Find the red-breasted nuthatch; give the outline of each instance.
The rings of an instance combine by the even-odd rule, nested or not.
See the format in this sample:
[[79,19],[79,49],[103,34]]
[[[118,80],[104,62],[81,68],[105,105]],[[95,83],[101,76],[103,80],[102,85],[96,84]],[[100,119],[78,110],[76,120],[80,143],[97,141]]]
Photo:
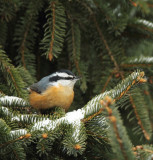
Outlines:
[[71,71],[67,70],[61,70],[43,78],[38,82],[30,86],[30,93],[29,97],[30,105],[35,108],[38,109],[43,110],[48,109],[54,107],[61,107],[65,109],[67,111],[73,101],[74,95],[73,87],[77,80],[81,79],[80,78],[74,75]]

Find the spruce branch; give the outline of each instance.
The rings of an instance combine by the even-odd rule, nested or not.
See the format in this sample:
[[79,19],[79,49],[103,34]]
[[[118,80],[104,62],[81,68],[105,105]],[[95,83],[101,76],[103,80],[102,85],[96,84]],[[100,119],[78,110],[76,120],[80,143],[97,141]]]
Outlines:
[[102,90],[102,94],[104,92],[108,84],[112,78],[112,74],[111,73],[108,77],[108,79],[106,81]]
[[66,132],[63,140],[62,143],[64,147],[64,149],[67,153],[69,155],[74,155],[76,158],[78,154],[82,155],[85,150],[86,146],[86,141],[87,137],[86,136],[86,132],[85,128],[83,124],[77,122],[76,126],[75,124],[66,130],[69,132]]
[[7,31],[8,28],[6,22],[0,22],[0,36],[1,34],[0,39],[0,45],[5,46],[6,39]]
[[96,20],[96,18],[97,17],[93,16],[93,20],[95,24],[100,37],[102,42],[103,42],[106,48],[106,50],[107,50],[109,55],[111,59],[114,64],[115,67],[117,71],[119,71],[119,67],[117,62],[114,57],[110,48],[105,38],[104,37],[104,36]]
[[[17,2],[13,1],[1,1],[0,4],[1,8],[0,9],[0,17],[1,21],[6,21],[7,22],[11,21],[11,20],[15,15],[16,8]],[[9,6],[11,7],[8,7]]]
[[81,50],[80,52],[81,46],[81,33],[79,25],[77,24],[73,18],[73,16],[72,18],[68,12],[67,15],[68,13],[68,17],[70,21],[70,27],[71,25],[70,29],[67,34],[67,40],[69,56],[71,61],[72,67],[75,68],[75,69],[77,73],[81,78],[81,84],[80,89],[81,87],[82,91],[85,91],[87,89],[86,80],[87,75],[86,72],[86,64],[84,64],[80,58],[81,54]]
[[[43,129],[45,125],[45,129],[46,128],[46,124],[48,129],[54,129],[56,125],[57,125],[63,122],[68,124],[70,119],[72,118],[72,120],[70,122],[71,123],[74,121],[81,120],[85,121],[90,120],[87,117],[91,116],[92,118],[96,116],[98,115],[97,112],[100,114],[102,111],[103,110],[100,104],[99,103],[100,99],[102,99],[107,95],[113,97],[114,101],[115,101],[119,99],[129,90],[131,86],[137,83],[139,83],[140,79],[144,76],[144,73],[139,71],[135,72],[133,72],[130,76],[125,79],[112,90],[108,91],[106,91],[103,93],[97,96],[90,101],[89,100],[88,104],[81,109],[79,109],[76,111],[70,112],[65,115],[66,116],[54,121],[50,120],[48,120],[36,123],[33,127],[32,130],[38,130],[41,128]],[[74,114],[78,115],[76,116],[72,115]],[[94,114],[95,116],[93,116]],[[88,119],[85,119],[86,118]]]
[[[5,156],[6,160],[10,155],[11,154],[12,157],[18,157],[18,159],[25,159],[25,155],[24,150],[22,147],[22,143],[20,143],[21,138],[22,139],[23,139],[22,137],[26,138],[27,136],[26,131],[24,130],[11,131],[10,127],[6,124],[4,120],[0,119],[0,124],[1,122],[0,129],[1,134],[0,143],[0,151],[1,157],[3,160]],[[10,154],[7,154],[9,153],[10,151]],[[19,143],[17,143],[18,141]],[[25,136],[22,136],[23,135]]]
[[72,42],[72,46],[73,60],[75,64],[75,66],[80,77],[81,75],[82,77],[82,74],[79,66],[80,56],[80,42],[81,44],[80,39],[80,30],[78,25],[76,23],[75,25],[72,19],[70,19],[71,21],[71,28]]
[[[121,125],[121,121],[118,115],[118,112],[113,110],[108,106],[103,103],[106,96],[114,97],[112,101],[108,99],[108,103],[111,104],[115,102],[123,96],[134,84],[138,84],[143,77],[144,73],[139,71],[135,71],[129,76],[125,79],[113,89],[109,91],[105,91],[105,92],[97,96],[90,101],[81,109],[75,110],[71,112],[66,113],[63,117],[53,120],[49,119],[49,118],[36,115],[24,115],[26,114],[16,115],[11,113],[8,108],[1,107],[0,113],[6,115],[10,118],[12,122],[16,122],[23,126],[26,124],[31,125],[30,128],[28,126],[28,132],[25,132],[24,134],[17,137],[17,135],[25,131],[21,129],[20,131],[16,130],[9,133],[13,136],[10,141],[2,143],[2,146],[11,144],[24,139],[28,139],[37,133],[39,135],[41,135],[41,138],[45,139],[46,136],[42,135],[42,134],[51,132],[52,134],[47,135],[48,139],[52,137],[51,143],[55,142],[57,137],[63,137],[62,145],[67,154],[75,156],[82,155],[85,150],[87,136],[86,135],[86,131],[84,125],[89,121],[97,117],[98,123],[103,125],[105,122],[106,125],[112,125],[114,132],[113,136],[117,136],[116,140],[120,147],[119,147],[121,152],[124,159],[129,159],[126,157],[133,157],[133,153],[129,149],[133,147],[125,147],[131,145],[129,141],[126,145],[124,139],[128,141],[125,133],[123,137],[120,133],[125,132]],[[109,116],[110,124],[106,124],[107,115],[103,114],[107,109]],[[44,148],[45,150],[49,147],[47,141],[43,140]],[[42,145],[38,145],[39,153],[41,154],[44,152],[41,149]],[[117,124],[119,122],[121,128],[117,128]],[[101,120],[98,120],[98,116],[103,117]],[[104,137],[105,140],[105,135],[100,135],[100,137]],[[115,117],[115,121],[113,121],[113,116]],[[119,149],[115,150],[113,149],[115,153]],[[106,127],[106,131],[110,128]],[[13,137],[14,132],[16,136]],[[127,152],[125,148],[128,148]],[[111,139],[113,137],[110,135]],[[116,143],[116,141],[111,142]],[[114,147],[114,144],[111,145]],[[96,135],[99,136],[99,134]]]
[[[12,143],[16,143],[14,142],[19,141],[25,138],[26,138],[26,139],[31,137],[31,134],[27,133],[28,132],[22,129],[21,130],[13,131],[19,134],[16,135],[20,136],[18,135],[21,134],[21,136],[15,139],[13,139],[9,141],[8,141],[5,143],[0,144],[0,148],[1,148],[8,145]],[[12,132],[10,132],[10,135],[12,135]],[[26,133],[28,134],[25,134]]]
[[52,14],[52,31],[51,38],[50,47],[48,55],[49,60],[51,61],[53,57],[52,51],[53,49],[54,40],[55,28],[55,2],[51,2]]
[[30,72],[32,76],[35,76],[35,57],[34,52],[33,54],[36,38],[38,35],[38,23],[37,21],[39,12],[40,12],[43,6],[44,2],[40,0],[37,1],[37,5],[34,0],[32,0],[28,5],[24,16],[20,17],[19,21],[17,23],[14,38],[14,45],[17,46],[18,50],[18,54],[16,57],[16,58],[18,61],[18,65],[20,65],[22,66]]
[[[152,28],[153,30],[153,23],[144,19],[139,19],[135,22],[138,24],[141,24],[147,27],[148,29],[148,30],[153,31]],[[150,28],[151,29],[149,29],[149,28]]]
[[23,67],[17,67],[17,69],[20,75],[26,84],[26,88],[27,88],[36,81],[35,77],[32,76],[29,70],[28,70]]
[[10,60],[7,56],[5,52],[0,48],[0,68],[2,72],[4,77],[7,81],[10,91],[16,96],[22,97],[22,98],[24,97],[25,98],[27,94],[26,91],[25,89],[24,91],[25,85],[25,84],[22,79],[16,68],[12,65]]
[[151,160],[153,156],[152,157],[153,153],[153,146],[151,145],[139,145],[134,147],[133,146],[133,150],[135,154],[137,157],[136,159],[138,160],[145,159],[147,160]]
[[151,38],[153,35],[153,23],[150,21],[148,21],[144,19],[137,19],[135,20],[130,23],[129,24],[130,27],[136,29],[137,29],[137,31],[141,32],[141,35],[146,38]]
[[121,122],[121,117],[120,119],[119,112],[116,110],[112,108],[114,108],[113,105],[114,101],[111,97],[107,96],[102,100],[100,102],[103,107],[104,105],[104,107],[107,112],[110,123],[109,122],[110,126],[108,133],[108,135],[110,139],[110,144],[112,145],[112,149],[116,155],[117,157],[117,159],[121,159],[126,160],[131,159],[135,160],[134,155],[132,151],[132,144],[128,138],[127,134],[123,125]]
[[[134,72],[127,78],[122,81],[120,85],[119,83],[113,90],[107,91],[106,91],[102,94],[101,95],[102,96],[101,99],[105,96],[107,95],[113,97],[114,101],[114,102],[118,100],[124,95],[127,93],[127,92],[134,84],[139,83],[139,82],[144,75],[144,72],[140,72],[141,71],[137,72]],[[101,109],[97,111],[99,112],[97,112],[85,119],[84,120],[85,122],[91,119],[101,113],[103,113],[101,112],[105,109],[101,108],[99,108]],[[96,100],[96,98],[100,99],[97,97],[100,97],[100,94],[99,96],[95,97]],[[121,87],[124,86],[124,88]]]
[[47,21],[45,25],[44,26],[44,36],[41,42],[41,49],[43,50],[43,54],[51,61],[53,57],[53,56],[58,57],[59,54],[61,53],[64,41],[65,34],[66,28],[66,22],[65,9],[61,3],[56,1],[52,1],[47,10],[46,11],[46,15]]
[[[119,66],[113,55],[113,54],[105,38],[103,32],[102,34],[102,30],[101,30],[99,25],[96,19],[96,17],[93,11],[92,10],[86,3],[82,2],[79,3],[83,3],[82,4],[89,12],[94,23],[99,34],[100,38],[104,45],[107,51],[108,55],[109,55],[111,60],[114,64],[115,67],[117,71],[120,71]],[[122,77],[124,78],[123,75]],[[122,76],[122,73],[121,74]]]
[[4,96],[0,98],[0,102],[2,106],[25,106],[29,105],[27,101],[26,101],[21,98],[16,97],[12,96]]
[[150,120],[152,128],[153,130],[153,115],[152,117],[153,113],[153,103],[151,95],[151,93],[147,84],[147,83],[144,85],[143,85],[141,93],[144,95],[145,104],[147,107],[147,108],[149,115]]
[[139,71],[138,71],[133,73],[129,76],[129,77],[122,81],[121,84],[117,85],[114,89],[110,91],[106,91],[102,94],[99,95],[94,98],[85,106],[83,108],[76,111],[70,112],[65,115],[65,117],[63,117],[57,120],[50,120],[40,121],[34,124],[31,131],[42,130],[42,131],[45,129],[49,130],[53,130],[58,126],[61,124],[71,124],[75,125],[76,122],[81,123],[78,121],[86,122],[90,120],[94,117],[100,114],[104,109],[100,104],[100,100],[104,98],[107,94],[108,95],[114,98],[114,101],[121,98],[130,88],[130,87],[136,83],[138,83],[142,76],[143,77],[144,75],[145,74]]
[[[39,0],[22,1],[18,0],[2,0],[0,3],[0,46],[0,86],[0,159],[29,159],[32,157],[35,159],[118,159],[129,160],[133,159],[140,160],[151,160],[153,157],[152,133],[153,129],[153,116],[152,86],[153,82],[152,71],[153,61],[152,54],[153,50],[152,43],[153,39],[152,4],[151,0],[146,1],[142,0],[115,1],[111,0],[87,0],[83,1],[79,0],[53,0],[49,1]],[[74,89],[75,95],[73,103],[70,109],[72,112],[65,113],[60,107],[55,108],[53,115],[39,115],[27,102],[27,93],[26,88],[34,83],[36,76],[38,80],[49,73],[62,68],[69,69],[81,77],[80,84],[76,85]],[[143,68],[148,78],[148,84],[143,72],[138,70],[133,73],[136,68]],[[41,58],[41,55],[44,55],[47,59]],[[119,113],[119,111],[122,115],[122,120]],[[88,97],[92,97],[90,101]],[[130,73],[131,75],[125,78]]]
[[23,41],[22,39],[21,45],[19,49],[19,51],[21,54],[21,61],[23,65],[23,66],[26,70],[25,56],[24,53],[25,55],[25,49],[26,51],[25,44],[27,38],[28,32],[30,25],[30,23],[25,24],[27,25],[26,28],[25,32],[23,36]]
[[[149,119],[149,115],[148,108],[143,106],[146,106],[145,102],[142,95],[141,96],[141,91],[138,89],[134,89],[138,92],[135,93],[137,93],[136,95],[132,95],[128,98],[130,98],[130,101],[132,105],[134,112],[136,118],[139,126],[140,126],[141,130],[141,131],[144,135],[144,137],[148,140],[150,140],[152,133],[152,129],[151,124]],[[138,98],[139,96],[139,100]]]
[[153,64],[153,57],[149,56],[151,57],[142,55],[138,57],[132,57],[128,58],[124,61],[122,62],[120,66],[124,68],[131,67],[151,67]]

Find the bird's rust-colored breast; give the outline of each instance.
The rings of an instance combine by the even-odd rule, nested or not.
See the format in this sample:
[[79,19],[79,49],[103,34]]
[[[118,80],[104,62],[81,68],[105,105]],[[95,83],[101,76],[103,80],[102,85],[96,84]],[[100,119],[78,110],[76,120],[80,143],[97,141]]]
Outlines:
[[51,108],[56,106],[64,108],[65,110],[69,110],[68,109],[73,101],[74,96],[74,92],[72,88],[63,86],[50,86],[52,87],[48,87],[46,91],[41,94],[34,92],[36,91],[31,91],[31,93],[29,97],[29,100],[32,107],[39,109],[46,109]]

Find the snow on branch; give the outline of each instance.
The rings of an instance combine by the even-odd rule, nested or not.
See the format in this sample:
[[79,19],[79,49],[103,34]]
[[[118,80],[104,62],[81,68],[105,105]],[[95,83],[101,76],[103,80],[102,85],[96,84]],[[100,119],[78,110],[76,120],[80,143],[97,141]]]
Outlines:
[[[40,131],[49,130],[47,131],[52,131],[61,125],[64,124],[73,126],[73,132],[72,136],[77,142],[81,134],[81,130],[83,122],[82,120],[83,120],[98,112],[103,107],[100,103],[100,99],[101,101],[106,95],[111,97],[115,100],[121,97],[127,92],[129,88],[137,82],[144,76],[144,72],[137,71],[135,72],[134,72],[125,79],[113,89],[109,91],[105,91],[104,93],[98,95],[88,102],[83,108],[66,113],[65,116],[55,120],[51,120],[48,118],[42,117],[44,118],[38,117],[40,116],[36,117],[38,115],[33,115],[29,116],[25,115],[14,116],[13,113],[11,114],[9,110],[5,107],[1,107],[1,110],[7,115],[11,117],[12,121],[17,121],[24,122],[25,120],[30,123],[33,123],[32,127],[30,128],[30,132]],[[25,104],[27,103],[22,99],[17,97],[12,97],[6,96],[1,98],[0,97],[0,102],[3,103],[6,101],[10,103],[11,105],[14,101],[19,103],[21,102]],[[101,122],[102,123],[106,123],[106,121],[105,116]],[[30,121],[28,120],[31,119]]]
[[80,125],[80,120],[84,118],[85,114],[85,111],[82,109],[78,109],[77,111],[75,110],[71,112],[68,112],[65,116],[65,117],[60,118],[56,120],[52,120],[46,119],[47,120],[40,121],[34,124],[34,126],[33,126],[31,131],[39,130],[43,130],[45,129],[50,130],[54,130],[54,128],[62,123],[69,124],[73,124]]
[[[80,121],[89,116],[92,114],[96,113],[102,106],[99,102],[107,95],[108,95],[114,99],[117,97],[118,97],[124,92],[122,91],[128,90],[126,89],[130,87],[128,86],[135,84],[132,82],[136,82],[139,79],[144,76],[144,73],[139,71],[135,72],[134,72],[113,89],[109,91],[107,91],[95,97],[86,104],[83,108],[66,113],[65,117],[60,118],[56,120],[51,120],[47,119],[42,121],[40,121],[34,124],[31,130],[31,131],[42,130],[42,131],[46,129],[49,130],[53,130],[58,126],[61,124],[70,124],[78,126],[80,126]],[[77,129],[76,130],[77,134],[79,131]],[[78,128],[80,127],[75,127]],[[105,122],[105,119],[104,120]]]
[[153,28],[153,23],[144,19],[141,19],[137,20],[137,23],[142,24],[148,27]]
[[34,124],[31,130],[33,133],[33,131],[42,130],[40,131],[49,130],[53,130],[61,124],[70,124],[72,125],[74,129],[73,131],[72,138],[77,142],[78,142],[80,134],[81,126],[82,123],[81,120],[82,119],[85,117],[85,113],[84,109],[79,109],[76,111],[77,110],[70,112],[68,112],[65,116],[65,117],[60,118],[56,120],[51,120],[47,119],[42,121],[40,121]]
[[27,106],[28,104],[28,102],[21,98],[13,96],[3,96],[5,97],[1,97],[0,100],[1,105],[5,106],[9,106],[8,105],[10,106],[12,105],[23,106]]
[[147,57],[142,55],[139,57],[133,57],[127,60],[128,63],[133,63],[131,64],[136,63],[148,63],[146,64],[151,63],[153,63],[153,57]]
[[16,136],[16,134],[19,138],[19,134],[21,136],[27,134],[27,130],[23,129],[20,129],[16,130],[12,130],[10,133],[11,136]]
[[12,114],[7,107],[2,107],[4,106],[0,107],[0,113],[6,116],[11,116]]

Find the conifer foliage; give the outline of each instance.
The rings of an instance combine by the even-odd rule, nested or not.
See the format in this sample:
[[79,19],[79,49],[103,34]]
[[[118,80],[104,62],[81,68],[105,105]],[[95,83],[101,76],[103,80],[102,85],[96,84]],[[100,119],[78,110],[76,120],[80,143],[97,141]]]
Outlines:
[[[37,159],[48,160],[52,159],[59,160],[63,159],[67,160],[71,159],[88,160],[98,159],[103,160],[149,160],[153,159],[153,80],[152,72],[153,66],[153,3],[151,0],[120,0],[116,1],[110,0],[30,0],[23,1],[17,0],[0,0],[0,159],[24,160],[28,159],[39,160]],[[61,108],[55,107],[53,113],[49,115],[43,115],[29,105],[28,96],[29,94],[26,88],[44,76],[48,75],[61,68],[69,69],[81,78],[80,82],[74,87],[75,95],[75,99],[68,112],[66,112]]]

